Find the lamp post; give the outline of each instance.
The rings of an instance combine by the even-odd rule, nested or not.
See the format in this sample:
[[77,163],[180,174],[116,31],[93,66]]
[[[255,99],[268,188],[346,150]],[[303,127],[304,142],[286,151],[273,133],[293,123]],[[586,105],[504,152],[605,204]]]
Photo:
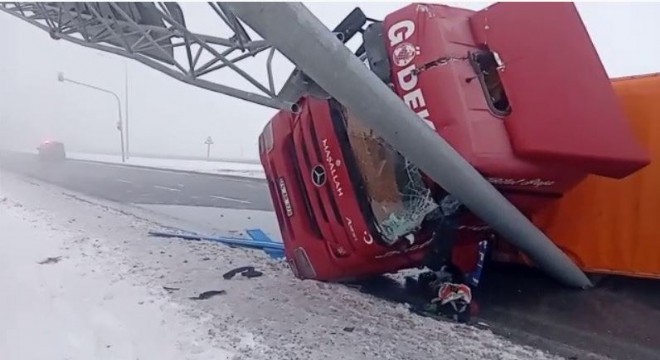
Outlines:
[[129,144],[129,114],[128,101],[129,97],[128,88],[128,65],[127,61],[124,61],[125,93],[125,101],[124,105],[125,111],[125,124],[126,154],[126,158],[130,157]]
[[122,162],[125,162],[126,158],[125,156],[124,141],[122,119],[121,102],[119,96],[115,93],[109,90],[105,89],[92,85],[69,79],[65,78],[63,73],[59,71],[58,76],[58,82],[68,82],[85,87],[113,95],[117,103],[118,115],[117,129],[119,130],[120,136],[121,153],[122,157]]
[[[130,158],[130,147],[129,124],[129,93],[128,66],[128,62],[125,58],[120,60],[123,62],[124,70],[124,122],[125,126],[124,130],[125,136],[125,147],[126,159]],[[104,58],[108,58],[105,53],[97,52],[96,55]]]

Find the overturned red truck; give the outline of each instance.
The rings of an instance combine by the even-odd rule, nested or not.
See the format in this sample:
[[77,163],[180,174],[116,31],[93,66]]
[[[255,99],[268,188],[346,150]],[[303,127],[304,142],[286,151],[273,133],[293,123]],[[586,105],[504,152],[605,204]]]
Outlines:
[[[624,178],[649,165],[649,155],[635,137],[595,49],[573,3],[498,3],[479,12],[435,4],[411,4],[388,15],[382,22],[372,22],[363,32],[363,44],[356,54],[429,126],[433,128],[518,208],[532,220],[589,177]],[[478,272],[481,244],[489,243],[498,259],[521,259],[516,250],[506,246],[487,225],[467,211],[456,211],[460,204],[388,144],[336,100],[306,96],[299,100],[300,112],[278,112],[265,127],[259,142],[261,157],[284,242],[288,263],[297,277],[327,281],[342,281],[433,264],[435,260],[449,261],[465,274]]]

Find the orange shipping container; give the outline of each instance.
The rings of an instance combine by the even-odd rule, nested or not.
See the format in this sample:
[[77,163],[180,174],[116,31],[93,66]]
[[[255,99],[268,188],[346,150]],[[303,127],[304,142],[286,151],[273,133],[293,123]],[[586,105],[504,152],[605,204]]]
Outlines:
[[660,74],[656,74],[621,78],[612,80],[613,87],[631,123],[637,139],[647,148],[651,156],[651,164],[627,178],[618,180],[591,176],[534,219],[535,223],[584,270],[588,272],[618,274],[642,277],[660,278]]

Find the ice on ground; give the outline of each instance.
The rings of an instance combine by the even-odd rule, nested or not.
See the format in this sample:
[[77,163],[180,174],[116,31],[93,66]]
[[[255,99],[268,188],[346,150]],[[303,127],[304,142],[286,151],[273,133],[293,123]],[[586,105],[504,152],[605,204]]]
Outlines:
[[[185,227],[185,221],[173,222],[172,218],[143,209],[85,197],[64,196],[61,189],[32,180],[28,182],[5,172],[2,183],[6,200],[0,204],[1,227],[12,232],[11,238],[3,239],[3,295],[0,306],[2,337],[0,348],[3,359],[106,359],[222,359],[230,355],[234,359],[268,360],[373,359],[555,359],[551,355],[532,348],[517,345],[488,331],[412,315],[405,307],[385,302],[343,286],[295,279],[283,263],[269,258],[263,252],[232,248],[209,242],[149,237],[147,231],[159,228],[159,224]],[[225,281],[221,275],[237,266],[253,265],[265,275],[250,279],[240,276]],[[207,290],[223,290],[227,293],[200,302],[188,299]],[[37,260],[62,255],[61,262],[39,265]]]
[[265,175],[263,168],[260,164],[216,161],[191,160],[173,159],[157,158],[135,157],[132,156],[123,164],[119,155],[94,154],[85,153],[67,152],[67,157],[71,159],[93,161],[126,165],[143,166],[165,169],[200,172],[203,173],[225,175],[233,175],[237,176],[264,179]]

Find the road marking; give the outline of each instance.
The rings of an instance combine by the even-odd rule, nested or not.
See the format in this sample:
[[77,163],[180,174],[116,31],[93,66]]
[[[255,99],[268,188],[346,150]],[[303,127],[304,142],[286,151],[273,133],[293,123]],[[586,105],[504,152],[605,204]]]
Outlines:
[[114,179],[118,182],[130,184],[133,182],[127,180],[116,178],[118,179]]
[[236,202],[244,204],[249,204],[252,202],[245,200],[244,200],[228,197],[211,195],[211,196],[209,197],[223,200]]
[[180,192],[181,190],[179,189],[171,188],[163,186],[158,185],[154,185],[154,188],[170,191]]

